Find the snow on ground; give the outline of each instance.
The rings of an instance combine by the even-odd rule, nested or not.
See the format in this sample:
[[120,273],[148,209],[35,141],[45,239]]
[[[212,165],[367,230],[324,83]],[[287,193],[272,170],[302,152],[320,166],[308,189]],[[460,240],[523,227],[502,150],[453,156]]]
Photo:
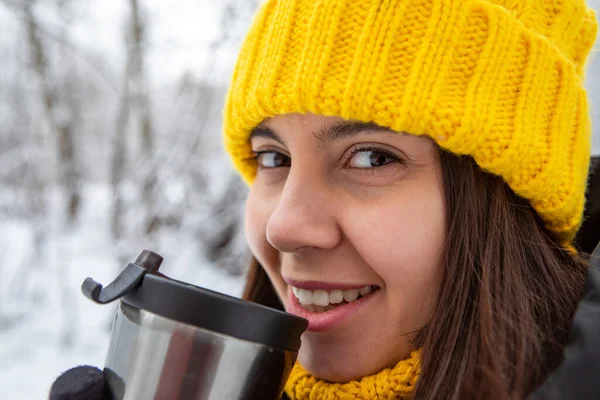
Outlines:
[[[29,226],[17,221],[3,220],[0,232],[0,249],[4,263],[0,265],[0,316],[6,316],[0,323],[0,384],[2,392],[10,394],[9,399],[43,399],[55,378],[63,371],[77,365],[84,364],[103,366],[108,344],[114,305],[99,306],[90,301],[81,294],[80,285],[88,275],[105,284],[111,281],[124,266],[118,266],[108,232],[107,220],[110,192],[105,185],[93,185],[85,189],[81,222],[74,233],[56,231],[51,234],[52,239],[47,243],[47,253],[42,256],[44,260],[37,265],[30,255],[33,245],[33,235]],[[176,258],[166,258],[163,264],[166,270],[173,271],[174,277],[228,294],[237,295],[241,293],[241,278],[229,276],[209,265],[194,265],[199,258],[191,245],[189,251],[185,251]],[[131,259],[135,258],[142,249],[132,249]],[[186,276],[177,276],[177,271],[186,270]],[[34,298],[29,302],[23,302],[22,298]]]

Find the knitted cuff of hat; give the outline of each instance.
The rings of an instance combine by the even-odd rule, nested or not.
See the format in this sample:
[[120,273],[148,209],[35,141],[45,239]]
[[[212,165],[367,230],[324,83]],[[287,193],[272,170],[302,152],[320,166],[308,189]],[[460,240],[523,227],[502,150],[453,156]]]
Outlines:
[[375,400],[382,399],[405,399],[410,398],[419,376],[420,370],[420,351],[413,351],[409,358],[401,361],[393,368],[386,369],[376,374],[362,378],[360,381],[353,381],[346,383],[333,383],[317,379],[311,375],[297,362],[294,367],[285,388],[286,394],[293,400],[333,400],[342,399],[349,400],[370,399]]
[[594,12],[581,0],[378,0],[268,0],[260,10],[241,49],[228,95],[224,116],[225,146],[245,180],[251,182],[256,174],[256,163],[248,141],[251,130],[268,117],[288,113],[309,113],[337,116],[350,120],[371,121],[399,132],[429,136],[442,148],[457,154],[472,156],[481,168],[502,177],[515,193],[529,200],[559,244],[567,245],[581,223],[591,142],[591,123],[586,92],[583,86],[585,63],[596,37],[597,23]]

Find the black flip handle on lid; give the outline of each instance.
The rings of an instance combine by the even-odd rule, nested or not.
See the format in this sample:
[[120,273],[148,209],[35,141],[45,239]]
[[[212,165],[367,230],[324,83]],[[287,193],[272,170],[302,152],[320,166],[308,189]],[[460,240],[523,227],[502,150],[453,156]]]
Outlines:
[[95,281],[90,277],[86,278],[81,287],[83,294],[93,301],[99,304],[104,304],[109,303],[123,296],[138,285],[146,273],[157,272],[163,260],[161,256],[149,250],[144,250],[138,257],[134,263],[130,263],[117,277],[114,281],[104,288],[101,284]]

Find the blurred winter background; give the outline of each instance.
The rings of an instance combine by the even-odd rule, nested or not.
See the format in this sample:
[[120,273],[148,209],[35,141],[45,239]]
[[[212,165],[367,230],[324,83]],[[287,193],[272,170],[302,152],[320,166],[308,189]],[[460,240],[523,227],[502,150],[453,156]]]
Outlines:
[[240,222],[246,188],[230,167],[221,146],[221,110],[235,55],[259,1],[247,0],[201,0],[173,2],[158,0],[0,0],[0,243],[0,385],[3,399],[42,399],[59,372],[81,363],[103,366],[115,306],[97,306],[82,296],[79,286],[88,275],[106,284],[145,248],[152,249],[166,258],[161,271],[169,276],[234,295],[241,293],[243,268],[247,258]]
[[[97,306],[83,297],[78,288],[87,275],[106,284],[145,248],[155,250],[165,258],[161,271],[172,277],[234,295],[240,295],[247,253],[240,224],[246,188],[233,172],[221,146],[221,112],[226,89],[243,35],[260,0],[202,0],[170,2],[162,0],[0,0],[0,243],[0,384],[3,399],[42,399],[59,372],[82,363],[103,366],[114,306]],[[589,66],[587,83],[595,127],[600,125],[600,58],[595,56]],[[588,0],[591,6],[600,10],[600,0]],[[600,138],[594,141],[595,152],[600,154]]]

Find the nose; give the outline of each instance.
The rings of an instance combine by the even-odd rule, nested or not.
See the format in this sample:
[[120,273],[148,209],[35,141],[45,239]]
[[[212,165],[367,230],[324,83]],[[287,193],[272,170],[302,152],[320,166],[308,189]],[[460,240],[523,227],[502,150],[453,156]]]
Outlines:
[[282,252],[291,253],[302,253],[317,249],[331,249],[337,246],[342,236],[335,211],[335,203],[326,182],[319,182],[314,179],[304,179],[293,177],[291,172],[283,188],[278,202],[267,223],[266,232],[267,240],[273,247]]

